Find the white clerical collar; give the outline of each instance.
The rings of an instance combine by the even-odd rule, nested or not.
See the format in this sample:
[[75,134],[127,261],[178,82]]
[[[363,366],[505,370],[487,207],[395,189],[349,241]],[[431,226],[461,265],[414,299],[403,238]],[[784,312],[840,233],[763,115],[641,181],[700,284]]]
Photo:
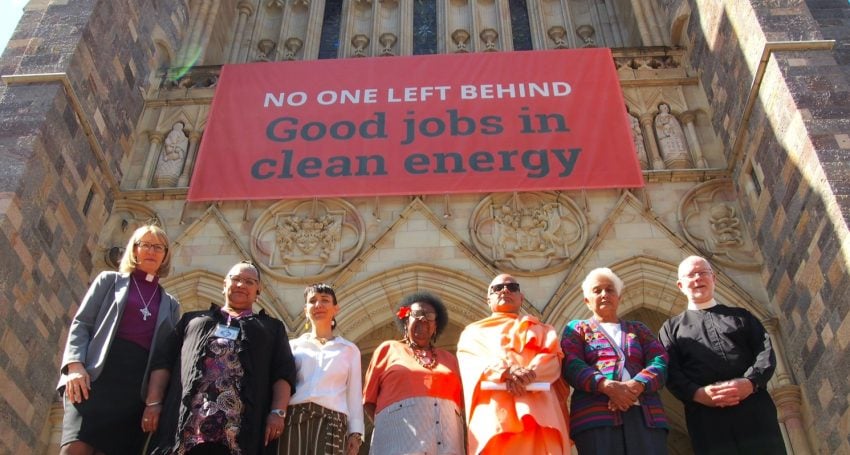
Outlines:
[[712,299],[709,301],[704,303],[700,303],[688,302],[688,310],[703,310],[711,308],[717,305],[716,299]]

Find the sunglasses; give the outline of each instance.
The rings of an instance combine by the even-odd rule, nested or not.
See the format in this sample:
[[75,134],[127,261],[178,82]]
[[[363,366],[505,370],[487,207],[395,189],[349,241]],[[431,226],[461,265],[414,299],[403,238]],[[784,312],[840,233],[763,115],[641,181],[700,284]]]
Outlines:
[[510,283],[501,283],[490,286],[491,293],[500,293],[503,289],[507,288],[508,292],[515,293],[520,291],[520,287],[519,283],[512,282]]

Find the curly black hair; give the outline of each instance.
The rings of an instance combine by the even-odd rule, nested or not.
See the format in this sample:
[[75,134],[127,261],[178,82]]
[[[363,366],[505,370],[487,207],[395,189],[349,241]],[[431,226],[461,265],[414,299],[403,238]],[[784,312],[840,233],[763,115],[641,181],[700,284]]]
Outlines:
[[[449,319],[448,315],[448,311],[442,301],[432,293],[424,291],[417,291],[403,297],[397,308],[396,313],[403,307],[409,307],[416,303],[427,303],[433,307],[437,315],[436,324],[435,340],[440,335],[448,324]],[[400,319],[394,314],[394,320],[398,329],[404,334],[407,318]]]

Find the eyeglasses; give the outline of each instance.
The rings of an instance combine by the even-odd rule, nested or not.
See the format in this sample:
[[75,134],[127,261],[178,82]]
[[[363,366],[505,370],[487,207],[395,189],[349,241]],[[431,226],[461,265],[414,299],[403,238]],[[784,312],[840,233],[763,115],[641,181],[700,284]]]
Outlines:
[[423,310],[414,310],[410,312],[409,316],[415,319],[423,318],[428,321],[436,321],[438,315],[434,312],[427,312]]
[[702,270],[700,271],[695,271],[683,276],[684,277],[692,280],[700,277],[713,275],[713,271],[711,270]]
[[507,288],[508,292],[515,293],[520,291],[520,287],[519,283],[511,282],[509,283],[502,283],[491,285],[490,288],[491,293],[500,293],[503,289]]
[[156,244],[145,242],[137,242],[135,245],[141,250],[147,252],[164,253],[167,249],[167,247],[161,244]]
[[251,287],[256,286],[260,283],[258,280],[251,278],[230,275],[228,278],[233,284],[238,285],[242,285]]

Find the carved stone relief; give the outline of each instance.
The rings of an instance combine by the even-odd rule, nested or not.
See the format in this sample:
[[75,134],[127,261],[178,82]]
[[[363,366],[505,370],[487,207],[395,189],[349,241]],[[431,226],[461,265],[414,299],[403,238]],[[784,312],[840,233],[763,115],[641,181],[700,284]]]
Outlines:
[[270,207],[258,220],[253,228],[251,238],[256,240],[251,243],[252,257],[270,273],[281,279],[320,279],[335,272],[349,263],[360,250],[365,240],[365,230],[363,221],[355,207],[344,201],[343,200],[283,201]]
[[733,268],[750,269],[758,267],[760,263],[757,257],[757,250],[747,231],[731,180],[719,179],[707,182],[695,187],[684,196],[679,207],[679,218],[685,237],[714,261]]
[[469,43],[470,35],[468,31],[464,29],[457,29],[452,32],[451,37],[454,44],[456,53],[465,53],[469,52]]
[[105,264],[110,268],[117,269],[131,234],[138,228],[146,224],[155,223],[163,226],[155,212],[148,207],[140,203],[131,201],[118,201],[102,229],[98,246]]
[[479,37],[484,44],[484,52],[493,52],[498,51],[498,41],[499,33],[494,29],[490,28],[486,28],[479,33]]
[[549,272],[566,268],[585,245],[587,240],[587,222],[583,213],[571,199],[552,193],[516,193],[507,195],[490,195],[475,208],[470,223],[471,238],[478,252],[504,270],[516,273]]
[[641,169],[649,169],[649,163],[645,144],[640,122],[634,115],[627,111],[626,115],[631,127],[633,140]]
[[555,49],[566,49],[570,47],[566,39],[566,32],[565,28],[559,25],[550,27],[547,31],[547,36],[553,41]]

